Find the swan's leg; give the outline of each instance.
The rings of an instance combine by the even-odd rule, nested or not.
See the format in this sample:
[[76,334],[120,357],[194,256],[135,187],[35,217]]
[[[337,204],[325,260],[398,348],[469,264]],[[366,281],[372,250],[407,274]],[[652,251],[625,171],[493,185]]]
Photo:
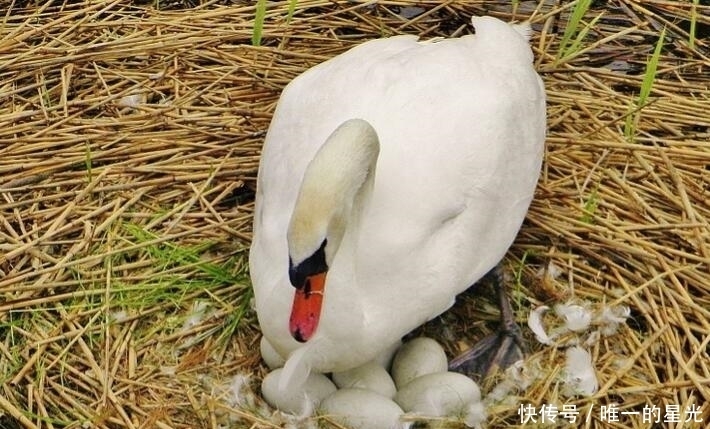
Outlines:
[[525,346],[520,327],[516,323],[508,295],[505,288],[503,271],[500,263],[486,275],[491,277],[498,296],[501,315],[501,326],[497,333],[485,337],[471,348],[452,360],[449,365],[450,370],[466,374],[479,382],[499,368],[505,369],[524,357]]

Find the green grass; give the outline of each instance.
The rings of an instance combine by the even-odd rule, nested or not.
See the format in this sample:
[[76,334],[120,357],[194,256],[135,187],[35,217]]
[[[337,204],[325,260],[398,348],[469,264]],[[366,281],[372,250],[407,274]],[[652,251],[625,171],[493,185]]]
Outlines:
[[221,332],[218,338],[219,342],[223,344],[233,336],[239,328],[242,321],[250,310],[250,302],[253,295],[253,288],[248,288],[239,305],[235,311],[231,312],[224,322]]
[[292,19],[295,12],[296,7],[298,3],[298,0],[290,0],[287,15],[287,23],[290,23],[291,19]]
[[525,268],[527,259],[529,255],[529,251],[527,249],[523,254],[518,264],[514,273],[514,280],[516,289],[519,289],[523,287],[523,283],[522,279],[524,268]]
[[634,142],[636,133],[637,126],[643,107],[647,104],[657,73],[657,69],[665,37],[666,29],[664,28],[660,34],[653,53],[651,57],[649,58],[641,85],[638,98],[635,103],[630,106],[629,110],[629,114],[627,114],[624,129],[624,135],[627,141]]
[[252,45],[257,46],[261,45],[263,30],[264,23],[266,12],[267,0],[258,0],[255,11],[253,31],[252,38]]
[[581,221],[586,224],[592,224],[598,207],[599,199],[598,187],[594,187],[591,192],[590,196],[585,202],[583,208],[583,214],[581,218]]
[[523,309],[523,302],[526,296],[525,289],[523,282],[523,272],[527,264],[528,259],[535,256],[534,251],[528,248],[523,254],[520,260],[516,265],[516,268],[513,275],[514,279],[514,293],[509,296],[514,304],[513,308],[516,313],[522,309]]
[[695,49],[695,40],[697,17],[697,7],[699,4],[699,0],[693,0],[691,11],[690,19],[689,38],[689,45],[690,49]]
[[[216,242],[202,241],[188,245],[179,245],[139,225],[131,223],[119,223],[111,234],[127,245],[129,251],[115,253],[106,259],[104,270],[111,279],[109,284],[102,278],[86,280],[81,287],[94,290],[106,288],[106,293],[96,293],[51,305],[66,308],[72,315],[83,314],[80,324],[88,329],[80,337],[94,350],[100,350],[106,340],[108,331],[124,329],[126,318],[135,319],[134,342],[144,347],[155,342],[173,342],[175,350],[181,350],[212,339],[215,353],[225,354],[242,328],[248,333],[256,317],[250,306],[253,294],[248,274],[248,253],[246,249],[237,250],[234,255],[226,258]],[[109,245],[117,241],[106,239],[92,251],[105,254]],[[195,306],[199,301],[205,304],[203,317],[195,316]],[[22,314],[22,326],[31,326],[30,315]],[[186,323],[187,319],[197,317],[194,325]],[[46,307],[43,312],[55,310]],[[128,275],[125,267],[130,267]]]
[[[226,267],[205,261],[202,256],[207,251],[214,246],[215,243],[209,242],[200,243],[189,247],[178,246],[168,241],[148,245],[144,248],[147,253],[165,269],[177,266],[190,266],[207,275],[211,282],[218,283],[224,283],[237,282],[243,279],[241,276],[236,276],[231,272]],[[160,238],[155,234],[145,230],[139,226],[132,224],[126,224],[125,228],[138,244],[151,242]]]
[[557,58],[555,64],[557,65],[567,61],[575,57],[581,48],[583,42],[590,29],[595,25],[597,21],[601,18],[602,14],[597,15],[592,21],[581,28],[582,24],[582,19],[589,9],[592,0],[578,0],[575,5],[568,19],[559,48]]
[[0,360],[0,383],[5,383],[12,378],[11,374],[15,374],[19,368],[21,368],[24,363],[25,358],[16,351],[21,349],[22,337],[16,334],[17,328],[23,328],[24,319],[20,313],[12,311],[8,311],[4,319],[0,321],[0,338],[3,338],[3,346],[7,349],[8,353],[3,354]]
[[[252,46],[260,46],[262,41],[263,33],[263,28],[265,19],[267,4],[267,0],[258,0],[256,5],[252,37]],[[287,24],[291,22],[299,0],[289,0],[286,19]]]
[[[199,243],[189,247],[179,246],[168,241],[158,242],[158,236],[136,225],[126,224],[125,229],[137,244],[156,242],[152,244],[147,244],[143,249],[158,268],[152,279],[139,285],[144,292],[138,298],[143,305],[149,305],[175,299],[179,299],[179,295],[198,290],[209,290],[226,285],[243,285],[248,296],[251,290],[248,286],[248,280],[246,260],[246,251],[224,264],[216,264],[205,260],[204,255],[216,244],[209,242]],[[186,270],[195,272],[187,278],[184,274]],[[167,291],[169,296],[164,296]]]

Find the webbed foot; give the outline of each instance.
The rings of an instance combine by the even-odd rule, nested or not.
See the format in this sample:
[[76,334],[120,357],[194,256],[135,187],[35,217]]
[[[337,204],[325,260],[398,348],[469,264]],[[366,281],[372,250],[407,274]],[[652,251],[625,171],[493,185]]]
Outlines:
[[491,277],[498,296],[501,315],[501,326],[497,332],[482,339],[471,348],[452,360],[449,365],[449,370],[465,374],[477,381],[481,381],[498,370],[505,369],[523,358],[526,349],[521,330],[515,321],[511,305],[505,288],[502,268],[499,264],[486,275]]

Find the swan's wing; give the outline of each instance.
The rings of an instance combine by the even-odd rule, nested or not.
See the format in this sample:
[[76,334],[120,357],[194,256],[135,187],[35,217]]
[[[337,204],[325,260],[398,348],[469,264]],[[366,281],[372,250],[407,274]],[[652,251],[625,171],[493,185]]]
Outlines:
[[[347,117],[360,117],[371,122],[379,134],[381,147],[371,204],[361,226],[359,241],[354,248],[358,288],[367,289],[373,301],[388,303],[399,302],[411,306],[396,313],[403,332],[446,309],[453,296],[472,284],[500,260],[516,236],[533,195],[540,169],[545,133],[545,98],[543,85],[532,66],[532,53],[526,40],[511,27],[496,20],[476,21],[477,35],[427,44],[414,43],[408,49],[375,63],[360,58],[357,66],[330,77],[324,89],[330,97],[327,110],[313,105],[322,123],[335,124]],[[368,307],[368,318],[375,320],[393,311],[392,306],[375,304]]]

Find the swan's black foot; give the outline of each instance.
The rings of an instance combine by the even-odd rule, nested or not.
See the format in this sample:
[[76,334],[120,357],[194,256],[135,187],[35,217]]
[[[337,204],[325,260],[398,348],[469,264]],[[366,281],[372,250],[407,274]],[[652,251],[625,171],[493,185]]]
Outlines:
[[520,327],[516,324],[508,296],[505,289],[502,269],[499,264],[487,275],[492,277],[493,283],[498,295],[501,314],[501,326],[497,333],[485,337],[471,348],[452,360],[449,365],[450,370],[465,374],[479,382],[500,369],[505,369],[524,357],[525,346]]

